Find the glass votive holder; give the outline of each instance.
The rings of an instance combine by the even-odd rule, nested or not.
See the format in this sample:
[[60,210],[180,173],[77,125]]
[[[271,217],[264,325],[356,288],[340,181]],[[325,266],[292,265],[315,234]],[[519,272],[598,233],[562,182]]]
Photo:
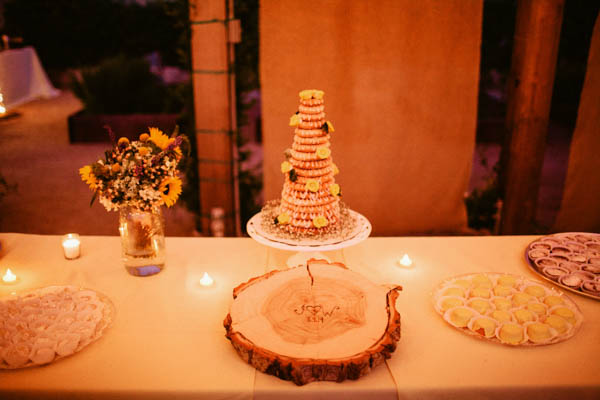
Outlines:
[[76,259],[80,257],[80,247],[81,245],[79,235],[75,233],[70,233],[63,236],[62,243],[65,259]]

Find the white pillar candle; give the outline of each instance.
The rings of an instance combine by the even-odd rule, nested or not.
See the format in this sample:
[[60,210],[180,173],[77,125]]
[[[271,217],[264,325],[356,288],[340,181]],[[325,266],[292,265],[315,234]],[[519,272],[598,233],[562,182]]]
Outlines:
[[214,284],[214,280],[209,276],[207,272],[206,271],[200,280],[200,284],[205,287],[208,287],[213,285]]
[[68,234],[63,237],[62,244],[64,252],[65,259],[77,259],[80,255],[80,242],[78,234]]

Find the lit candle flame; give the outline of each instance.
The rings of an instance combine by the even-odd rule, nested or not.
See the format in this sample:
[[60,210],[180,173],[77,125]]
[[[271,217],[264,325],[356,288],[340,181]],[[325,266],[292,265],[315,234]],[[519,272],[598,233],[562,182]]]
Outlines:
[[412,266],[413,262],[408,255],[409,254],[404,254],[402,258],[401,258],[399,262],[402,266],[407,267],[408,267]]
[[3,281],[7,283],[11,283],[15,282],[17,278],[15,274],[13,274],[9,267],[7,270],[5,274],[2,278]]
[[214,282],[214,280],[209,276],[207,272],[206,271],[200,280],[200,284],[203,286],[212,286]]

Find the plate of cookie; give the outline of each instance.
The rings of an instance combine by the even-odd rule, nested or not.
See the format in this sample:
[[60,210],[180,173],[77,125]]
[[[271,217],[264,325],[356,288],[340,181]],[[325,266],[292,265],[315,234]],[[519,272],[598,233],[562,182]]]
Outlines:
[[433,294],[433,304],[436,311],[449,325],[470,336],[496,343],[511,346],[533,346],[548,345],[564,341],[575,335],[583,322],[583,316],[576,304],[561,291],[531,279],[515,275],[489,272],[462,275],[446,279],[437,286]]
[[565,232],[541,237],[528,245],[525,251],[525,258],[529,267],[543,278],[567,290],[593,299],[600,300],[600,234],[580,232]]
[[102,336],[113,320],[115,311],[113,304],[106,296],[93,290],[80,288],[75,286],[48,286],[16,295],[11,295],[0,298],[0,369],[17,369],[49,364],[78,352]]

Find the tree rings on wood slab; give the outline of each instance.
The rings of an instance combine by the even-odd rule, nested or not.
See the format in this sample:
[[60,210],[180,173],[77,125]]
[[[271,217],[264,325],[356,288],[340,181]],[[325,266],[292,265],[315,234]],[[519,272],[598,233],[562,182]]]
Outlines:
[[348,269],[343,264],[311,259],[304,265],[284,270],[276,270],[251,279],[235,288],[230,312],[225,319],[226,335],[242,359],[260,371],[302,385],[315,381],[340,381],[361,378],[392,355],[400,338],[400,316],[395,307],[395,302],[401,287],[386,287],[375,284],[359,274]]

